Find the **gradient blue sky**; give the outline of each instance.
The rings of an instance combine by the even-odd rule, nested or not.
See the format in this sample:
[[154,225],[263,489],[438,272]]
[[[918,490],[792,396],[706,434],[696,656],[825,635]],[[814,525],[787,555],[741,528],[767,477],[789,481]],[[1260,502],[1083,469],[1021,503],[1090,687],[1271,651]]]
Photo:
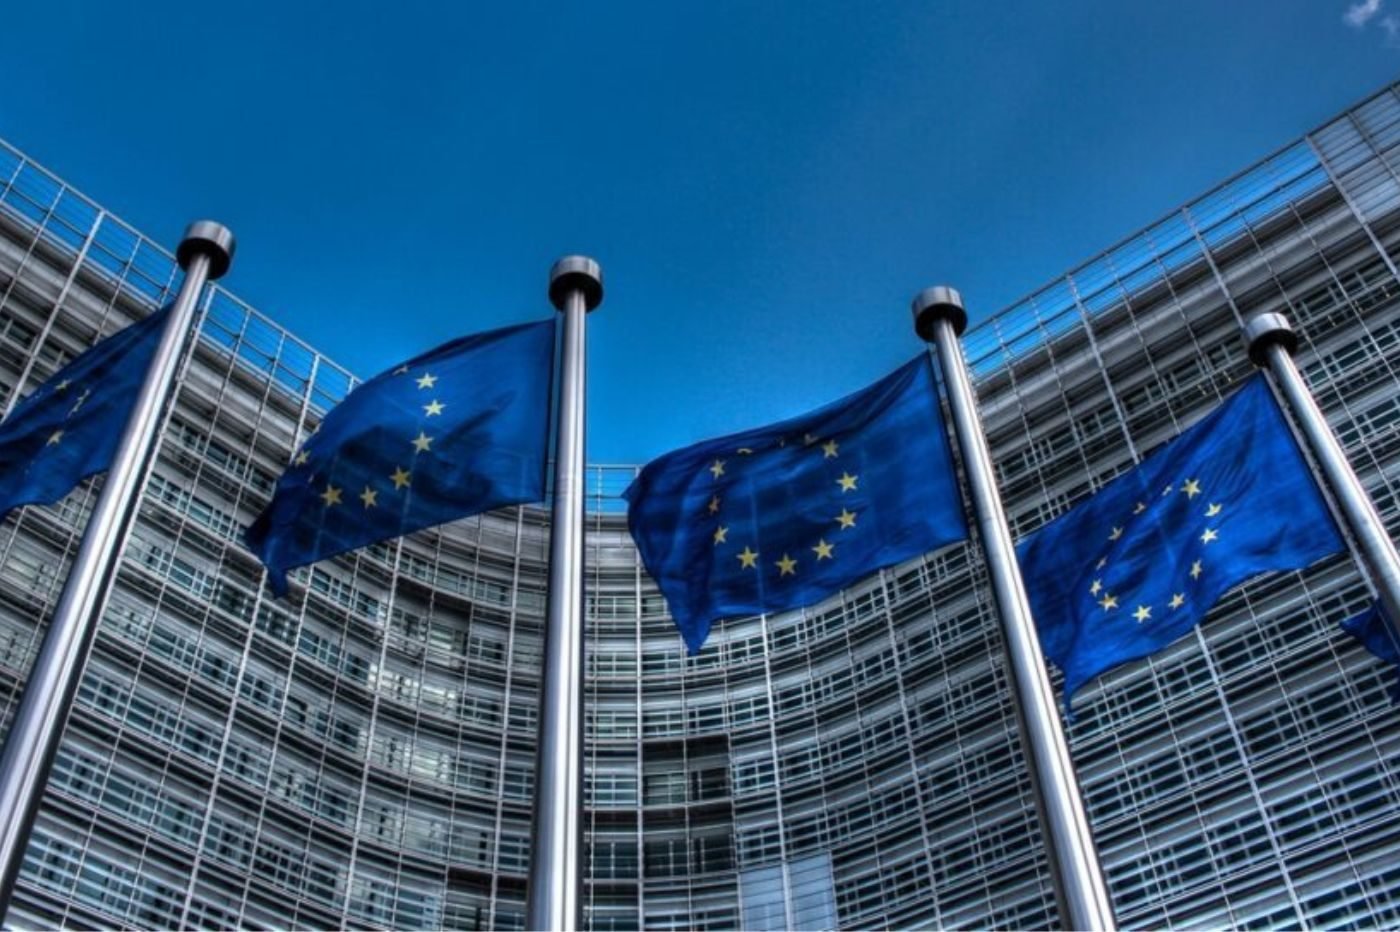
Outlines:
[[537,4],[79,2],[46,0],[7,7],[0,67],[0,135],[141,230],[173,248],[187,220],[208,216],[231,226],[240,245],[227,286],[363,377],[459,333],[547,315],[546,271],[559,254],[584,251],[602,261],[609,295],[590,321],[590,462],[642,462],[678,445],[800,413],[874,380],[919,351],[907,304],[920,287],[945,281],[961,288],[975,317],[990,314],[1397,78],[1400,0],[1367,0],[1348,24],[1346,0],[1135,3],[826,2]]

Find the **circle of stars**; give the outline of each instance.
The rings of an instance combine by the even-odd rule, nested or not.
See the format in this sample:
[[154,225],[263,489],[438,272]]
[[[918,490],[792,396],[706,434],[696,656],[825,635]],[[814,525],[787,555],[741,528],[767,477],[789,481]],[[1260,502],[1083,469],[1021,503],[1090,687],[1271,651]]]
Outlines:
[[[779,580],[798,578],[805,568],[835,559],[841,533],[857,527],[859,512],[845,506],[830,518],[835,526],[830,534],[823,534],[804,552],[783,552],[775,559],[763,560],[760,551],[754,549],[751,543],[731,540],[731,526],[723,522],[721,514],[724,503],[722,487],[712,493],[704,506],[703,518],[713,518],[716,522],[710,536],[713,548],[734,548],[726,559],[735,559],[739,571],[767,572]],[[803,447],[816,447],[823,461],[838,460],[841,454],[840,442],[833,438],[823,440],[810,432],[801,437]],[[839,495],[860,490],[860,475],[843,468],[838,475],[831,478]],[[710,482],[718,483],[731,475],[732,459],[717,456],[704,468],[710,475]],[[751,447],[739,447],[734,452],[735,457],[749,457],[756,451]],[[788,447],[788,438],[779,437],[774,446]]]
[[[428,433],[426,428],[420,428],[416,435],[408,440],[411,452],[406,451],[410,468],[406,468],[402,463],[396,464],[392,472],[381,478],[379,487],[372,481],[364,484],[362,490],[354,496],[364,512],[381,507],[381,494],[394,495],[410,487],[412,483],[412,461],[422,454],[431,453],[436,437]],[[335,485],[328,477],[317,496],[326,510],[347,505],[344,487]],[[311,444],[319,430],[318,424],[311,432],[307,441],[293,457],[291,468],[305,467],[312,458]],[[441,376],[428,371],[412,378],[418,391],[426,393],[435,388]],[[424,421],[441,415],[448,405],[436,398],[431,398],[421,406]],[[410,375],[410,370],[406,364],[392,371],[391,377]],[[56,435],[61,439],[61,430]]]
[[[1166,617],[1187,604],[1191,587],[1204,573],[1206,547],[1219,539],[1219,528],[1207,525],[1194,538],[1201,546],[1201,555],[1193,560],[1186,574],[1187,579],[1180,582],[1181,591],[1173,591],[1169,599],[1161,606],[1129,599],[1126,604],[1120,604],[1120,595],[1110,591],[1105,579],[1110,574],[1100,573],[1093,578],[1088,588],[1089,594],[1106,615],[1133,606],[1128,613],[1140,625],[1161,617]],[[1184,495],[1192,508],[1200,508],[1200,517],[1213,520],[1222,514],[1223,504],[1208,502],[1203,509],[1194,499],[1204,494],[1199,479],[1188,478],[1179,485],[1169,484],[1163,489],[1161,497],[1166,498],[1176,493]],[[1123,525],[1112,525],[1105,537],[1110,545],[1123,538],[1131,523],[1126,521]],[[1134,517],[1148,511],[1148,504],[1139,500],[1131,510]],[[1095,565],[1096,573],[1108,568],[1109,556],[1103,555]],[[1159,608],[1166,614],[1154,615],[1154,610]]]

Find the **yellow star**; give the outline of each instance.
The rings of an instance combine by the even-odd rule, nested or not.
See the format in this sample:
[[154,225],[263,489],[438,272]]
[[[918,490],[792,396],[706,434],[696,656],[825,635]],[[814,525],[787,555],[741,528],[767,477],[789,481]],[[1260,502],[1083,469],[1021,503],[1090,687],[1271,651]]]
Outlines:
[[751,455],[753,451],[751,448],[745,447],[739,447],[736,452],[740,455]]
[[1147,506],[1143,502],[1138,502],[1135,506],[1133,510],[1133,514],[1139,514],[1145,511]]
[[1222,505],[1218,503],[1211,503],[1208,507],[1205,513],[1205,517],[1213,517],[1218,515],[1221,511]]
[[1133,614],[1135,619],[1140,623],[1151,618],[1151,609],[1147,606],[1139,605]]
[[440,415],[445,406],[436,399],[423,407],[426,416],[433,416]]
[[405,364],[393,370],[392,374],[395,375],[404,374],[408,372],[410,368]]
[[66,391],[71,386],[71,381],[67,379],[64,379],[56,385],[54,391],[57,393]]
[[1105,567],[1107,562],[1107,557],[1102,557],[1096,564],[1095,569],[1101,569]]
[[1123,532],[1123,528],[1114,526],[1108,538],[1111,541],[1115,541],[1121,538]]
[[834,545],[829,544],[823,539],[819,539],[819,543],[811,548],[817,555],[817,560],[830,559],[834,550]]
[[377,506],[377,491],[366,485],[359,497],[366,509]]
[[303,448],[296,456],[294,460],[294,465],[299,466],[303,465],[309,460],[309,453]]
[[836,481],[841,487],[843,493],[857,488],[858,476],[853,476],[848,473],[843,472],[842,476]]
[[847,529],[855,526],[857,517],[857,513],[855,513],[843,508],[843,512],[834,519],[840,523],[841,529]]
[[1098,604],[1106,611],[1119,607],[1117,598],[1106,592],[1104,598],[1098,601]]
[[817,437],[810,433],[805,433],[803,439],[804,445],[811,445],[817,442]]
[[69,412],[69,416],[71,416],[79,411],[91,394],[90,389],[85,389],[78,397]]
[[390,477],[396,489],[400,489],[409,485],[410,481],[411,473],[405,470],[401,467],[396,466],[394,473]]
[[824,458],[835,458],[838,454],[838,443],[834,439],[826,442],[822,446],[824,454]]
[[721,526],[714,531],[713,540],[715,545],[727,542],[726,540],[728,529],[726,526]]
[[1213,529],[1207,528],[1201,536],[1201,541],[1204,543],[1208,543],[1217,539],[1218,539],[1218,533]]
[[59,429],[54,431],[48,438],[46,445],[55,445],[59,444],[64,434],[63,430]]
[[1201,494],[1201,490],[1197,479],[1189,479],[1184,484],[1181,489],[1187,496],[1189,500],[1194,499],[1195,496]]
[[1198,560],[1193,562],[1189,574],[1194,579],[1199,578],[1203,570],[1202,561]]
[[1177,593],[1174,594],[1169,602],[1169,607],[1174,610],[1182,606],[1185,601],[1184,594]]
[[430,450],[431,444],[434,438],[428,437],[424,432],[420,431],[420,434],[412,442],[416,452],[425,452]]
[[756,568],[756,561],[759,553],[751,550],[747,545],[744,549],[737,557],[741,563],[741,568]]
[[439,377],[426,373],[415,381],[419,389],[425,389],[432,388]]
[[716,459],[709,469],[711,472],[714,479],[716,479],[725,474],[725,461],[721,459]]
[[1090,591],[1091,595],[1097,595],[1103,588],[1101,580],[1095,579],[1090,587]]
[[780,561],[775,561],[775,565],[780,569],[780,576],[795,575],[795,568],[798,562],[792,559],[785,553]]
[[1174,490],[1173,486],[1169,484],[1164,489],[1162,493],[1163,497],[1169,496]]
[[327,508],[341,503],[341,494],[342,490],[332,485],[328,484],[324,492],[319,496]]
[[710,514],[716,514],[720,508],[720,498],[716,495],[712,497],[707,506],[707,509]]

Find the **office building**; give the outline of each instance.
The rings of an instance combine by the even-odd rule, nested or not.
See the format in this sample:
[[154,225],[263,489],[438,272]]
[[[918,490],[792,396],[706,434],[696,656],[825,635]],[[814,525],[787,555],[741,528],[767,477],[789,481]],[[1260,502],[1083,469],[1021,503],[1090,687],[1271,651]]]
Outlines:
[[[533,506],[490,513],[298,571],[288,600],[272,600],[238,532],[262,508],[288,456],[355,378],[221,287],[214,286],[49,783],[7,922],[20,927],[522,928],[548,540],[548,511]],[[593,930],[724,928],[1042,927],[1059,922],[983,564],[973,546],[957,545],[889,570],[805,611],[722,623],[701,655],[689,659],[630,543],[620,497],[635,468],[590,467],[587,534],[586,921]],[[1366,101],[968,331],[964,341],[1014,534],[1030,533],[1202,415],[1253,371],[1239,335],[1241,320],[1262,310],[1287,313],[1304,341],[1298,362],[1392,532],[1400,525],[1400,84]],[[1069,737],[1117,912],[1123,927],[1385,927],[1400,924],[1400,715],[1387,696],[1395,674],[1337,630],[1370,599],[1351,560],[1336,556],[1305,571],[1265,576],[1225,596],[1203,627],[1152,658],[1106,674],[1079,695]],[[16,151],[0,145],[0,403],[7,407],[87,345],[171,298],[179,276],[172,255]],[[54,507],[25,507],[0,524],[0,700],[7,726],[95,497],[88,484]]]

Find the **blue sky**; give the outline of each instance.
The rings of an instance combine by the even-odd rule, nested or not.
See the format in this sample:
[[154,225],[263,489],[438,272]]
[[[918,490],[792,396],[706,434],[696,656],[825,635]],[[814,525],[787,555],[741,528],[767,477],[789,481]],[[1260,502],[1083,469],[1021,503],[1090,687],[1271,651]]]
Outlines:
[[962,289],[975,319],[999,309],[1400,76],[1400,0],[1126,3],[823,2],[538,4],[77,2],[48,0],[5,10],[0,135],[144,232],[173,247],[187,220],[209,216],[231,226],[240,245],[227,286],[363,377],[457,334],[547,315],[546,270],[561,253],[584,252],[602,261],[609,295],[590,321],[589,461],[641,463],[678,445],[800,413],[873,381],[920,350],[909,323],[908,300],[925,285],[948,282]]

